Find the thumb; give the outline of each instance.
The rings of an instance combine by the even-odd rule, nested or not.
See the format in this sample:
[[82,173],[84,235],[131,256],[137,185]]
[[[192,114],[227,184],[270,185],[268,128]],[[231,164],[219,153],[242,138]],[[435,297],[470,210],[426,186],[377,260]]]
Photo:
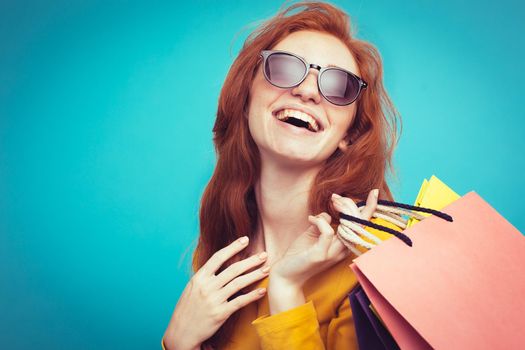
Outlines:
[[327,213],[322,213],[316,216],[309,216],[309,221],[316,226],[320,233],[319,240],[319,247],[326,257],[330,247],[333,241],[334,233],[335,235],[334,229],[330,226],[331,218]]
[[375,189],[371,191],[370,191],[369,195],[368,195],[365,207],[361,210],[361,214],[363,219],[368,220],[371,218],[377,207],[379,189]]

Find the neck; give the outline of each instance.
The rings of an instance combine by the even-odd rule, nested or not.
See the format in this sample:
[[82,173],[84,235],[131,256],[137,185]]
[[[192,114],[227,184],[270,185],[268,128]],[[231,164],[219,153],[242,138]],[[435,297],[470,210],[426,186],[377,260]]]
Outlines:
[[310,214],[308,208],[308,198],[312,183],[319,170],[319,167],[302,168],[294,167],[287,167],[276,163],[262,162],[260,179],[255,186],[255,194],[259,212],[259,220],[256,238],[257,251],[265,250],[268,254],[268,262],[278,259],[286,250],[292,242],[310,226],[307,218]]

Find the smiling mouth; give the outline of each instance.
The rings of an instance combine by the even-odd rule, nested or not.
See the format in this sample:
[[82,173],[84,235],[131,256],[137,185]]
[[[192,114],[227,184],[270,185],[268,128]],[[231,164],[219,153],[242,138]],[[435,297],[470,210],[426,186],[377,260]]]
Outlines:
[[284,109],[273,114],[278,120],[295,126],[300,128],[304,128],[313,133],[319,132],[320,128],[318,124],[314,118],[307,114],[302,112],[291,109]]

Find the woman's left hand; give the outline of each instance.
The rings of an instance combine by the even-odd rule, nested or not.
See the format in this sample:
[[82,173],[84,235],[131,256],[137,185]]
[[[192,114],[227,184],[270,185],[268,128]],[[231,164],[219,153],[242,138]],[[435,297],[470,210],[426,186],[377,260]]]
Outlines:
[[[282,258],[273,265],[270,274],[270,279],[274,278],[300,288],[311,277],[321,272],[350,255],[350,250],[339,240],[330,224],[332,219],[329,214],[323,212],[315,216],[309,216],[308,219],[312,225],[292,243]],[[369,220],[377,206],[377,191],[374,190],[369,193],[365,207],[361,211],[351,198],[333,196],[332,199],[334,206],[337,210],[366,220]]]

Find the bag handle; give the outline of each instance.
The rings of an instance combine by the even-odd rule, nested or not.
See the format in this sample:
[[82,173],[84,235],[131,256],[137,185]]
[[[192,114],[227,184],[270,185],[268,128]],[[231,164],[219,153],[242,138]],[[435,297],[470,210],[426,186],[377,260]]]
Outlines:
[[[412,243],[410,238],[400,231],[394,230],[388,227],[374,223],[368,220],[364,220],[344,213],[340,213],[340,223],[337,233],[347,247],[357,255],[361,255],[360,251],[356,249],[353,245],[359,245],[367,249],[371,249],[382,241],[364,229],[361,225],[366,226],[389,233],[395,236],[411,247]],[[406,228],[408,220],[403,218],[401,215],[405,215],[422,221],[425,217],[417,212],[423,212],[431,214],[441,218],[449,222],[453,222],[453,218],[449,215],[443,212],[429,208],[414,206],[402,203],[384,200],[378,200],[378,204],[375,211],[372,216],[383,219],[403,229]],[[372,241],[373,243],[368,242],[362,239],[356,232],[361,234]],[[359,209],[367,203],[364,200],[356,204]]]

